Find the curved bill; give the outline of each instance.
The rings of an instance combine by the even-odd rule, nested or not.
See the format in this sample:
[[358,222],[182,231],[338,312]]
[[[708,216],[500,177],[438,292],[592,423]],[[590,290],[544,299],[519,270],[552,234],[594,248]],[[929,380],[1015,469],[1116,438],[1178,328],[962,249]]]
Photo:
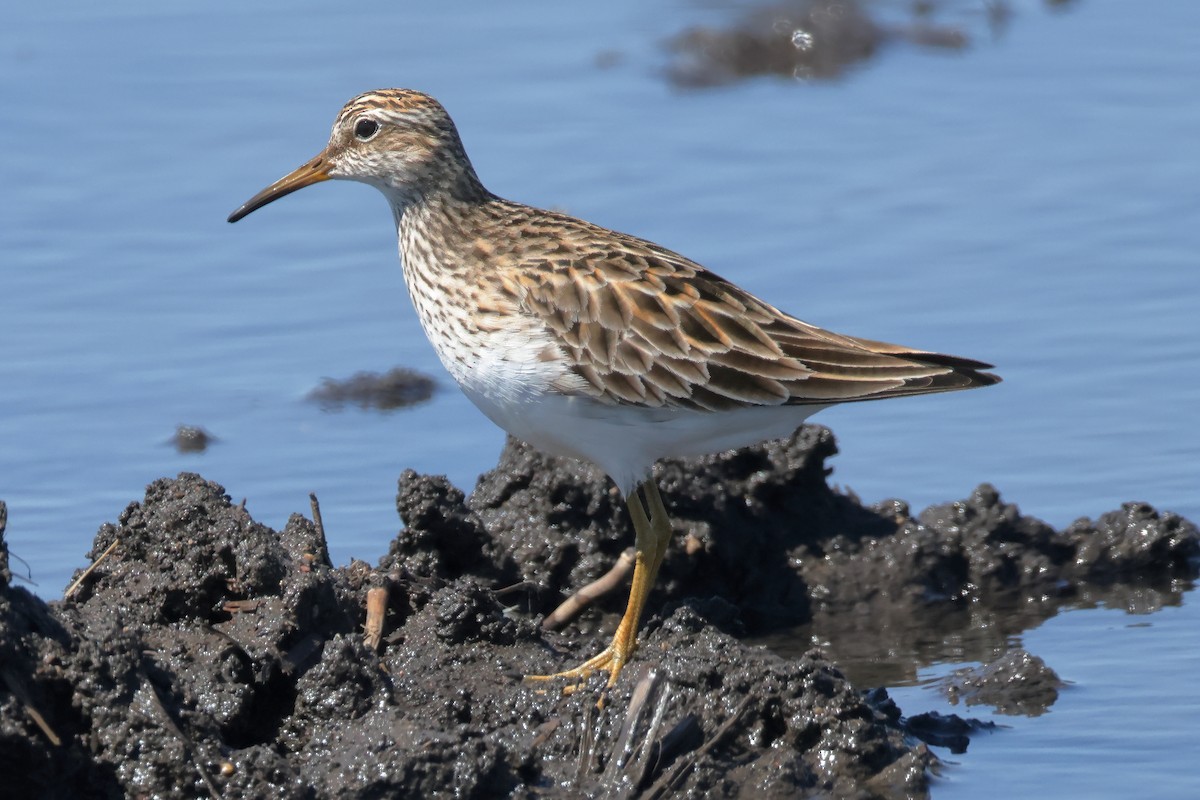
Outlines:
[[309,185],[330,179],[329,166],[323,153],[261,191],[232,213],[228,218],[228,222],[234,223],[254,211],[284,196]]

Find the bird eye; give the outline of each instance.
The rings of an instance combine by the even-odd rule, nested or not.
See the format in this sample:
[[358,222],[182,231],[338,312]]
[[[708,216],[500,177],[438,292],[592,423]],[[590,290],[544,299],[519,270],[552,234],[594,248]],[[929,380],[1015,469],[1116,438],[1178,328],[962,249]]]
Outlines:
[[356,138],[361,141],[368,141],[378,133],[380,127],[378,122],[368,118],[364,118],[357,121],[354,130]]

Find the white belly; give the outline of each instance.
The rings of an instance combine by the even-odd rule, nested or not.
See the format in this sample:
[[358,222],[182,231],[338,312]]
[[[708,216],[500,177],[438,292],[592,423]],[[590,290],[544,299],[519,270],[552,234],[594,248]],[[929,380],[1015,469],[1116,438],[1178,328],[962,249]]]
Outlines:
[[591,461],[607,473],[626,496],[648,477],[653,464],[661,458],[694,456],[738,448],[792,434],[806,418],[828,406],[813,405],[757,407],[718,412],[605,405],[585,397],[544,393],[518,405],[497,402],[494,397],[462,386],[467,395],[495,424],[547,453]]

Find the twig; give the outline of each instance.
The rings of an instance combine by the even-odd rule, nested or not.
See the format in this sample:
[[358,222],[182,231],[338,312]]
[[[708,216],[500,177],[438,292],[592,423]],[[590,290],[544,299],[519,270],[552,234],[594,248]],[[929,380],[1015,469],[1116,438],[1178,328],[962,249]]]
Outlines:
[[678,782],[683,779],[694,766],[697,760],[721,743],[729,734],[745,712],[755,695],[748,695],[739,705],[726,722],[721,725],[709,740],[703,746],[682,758],[669,773],[665,774],[648,789],[644,797],[648,800],[657,800],[678,787]]
[[585,715],[579,748],[579,758],[574,783],[577,787],[581,785],[585,775],[591,772],[594,762],[596,746],[601,731],[595,726],[599,723],[598,716],[602,712],[598,706],[587,705],[585,709]]
[[310,493],[310,504],[314,523],[318,534],[322,542],[325,542],[325,534],[318,500],[315,493]]
[[649,726],[643,738],[643,745],[633,765],[636,771],[633,776],[633,786],[642,786],[651,772],[657,765],[661,757],[661,744],[656,741],[662,722],[671,699],[671,687],[669,683],[664,686],[661,697],[656,704]]
[[535,732],[535,736],[530,745],[530,751],[535,750],[547,741],[553,733],[561,724],[561,717],[554,717],[539,725]]
[[30,698],[18,676],[7,669],[2,669],[0,673],[9,690],[17,700],[21,702],[26,712],[51,743],[56,746],[60,746],[62,742],[39,711],[34,707]]
[[574,618],[596,600],[620,585],[635,565],[636,553],[632,547],[624,551],[610,570],[599,579],[583,587],[562,603],[541,622],[544,630],[557,630]]
[[[696,748],[704,743],[704,734],[699,722],[699,716],[694,712],[690,712],[682,719],[656,743],[653,753],[654,767],[671,763],[675,758]],[[648,781],[651,774],[648,770],[640,779],[643,785]]]
[[613,780],[615,770],[624,768],[629,759],[633,754],[634,747],[632,740],[640,718],[649,701],[656,693],[660,680],[657,670],[649,668],[635,686],[628,705],[622,725],[618,733],[616,744],[606,766],[606,780]]
[[222,794],[200,761],[199,754],[194,742],[180,727],[167,709],[160,696],[157,688],[143,669],[140,676],[145,684],[150,690],[150,696],[158,710],[162,715],[167,728],[173,732],[183,742],[194,767],[199,773],[207,787],[211,797],[220,800]]
[[68,599],[75,593],[86,578],[98,567],[101,562],[111,554],[120,543],[120,539],[116,538],[106,549],[64,592],[64,599]]
[[203,629],[210,634],[222,639],[229,643],[247,663],[253,663],[253,658],[242,643],[228,633],[211,625],[202,625]]
[[316,493],[310,493],[309,496],[313,522],[316,534],[316,540],[313,544],[313,554],[305,554],[311,568],[313,562],[319,562],[322,566],[331,567],[332,563],[329,552],[329,548],[319,502]]
[[241,613],[255,613],[258,609],[262,602],[260,599],[244,599],[242,600],[233,600],[227,601],[222,604],[222,611],[232,614]]
[[11,580],[11,572],[9,566],[8,549],[4,539],[7,524],[8,510],[5,501],[0,500],[0,586],[9,584]]
[[386,612],[389,600],[389,589],[385,586],[377,586],[368,590],[366,600],[366,621],[364,627],[364,643],[373,651],[377,651],[382,638]]

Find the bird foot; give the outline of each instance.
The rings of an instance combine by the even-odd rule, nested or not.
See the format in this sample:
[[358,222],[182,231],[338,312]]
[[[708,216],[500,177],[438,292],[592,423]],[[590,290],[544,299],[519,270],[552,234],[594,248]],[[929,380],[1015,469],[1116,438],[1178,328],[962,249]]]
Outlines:
[[632,648],[619,647],[615,642],[599,654],[575,668],[548,675],[526,675],[523,680],[528,683],[546,682],[558,680],[575,681],[563,688],[563,695],[570,695],[582,688],[591,676],[597,672],[604,671],[610,674],[604,689],[605,691],[614,686],[623,668],[632,655]]

